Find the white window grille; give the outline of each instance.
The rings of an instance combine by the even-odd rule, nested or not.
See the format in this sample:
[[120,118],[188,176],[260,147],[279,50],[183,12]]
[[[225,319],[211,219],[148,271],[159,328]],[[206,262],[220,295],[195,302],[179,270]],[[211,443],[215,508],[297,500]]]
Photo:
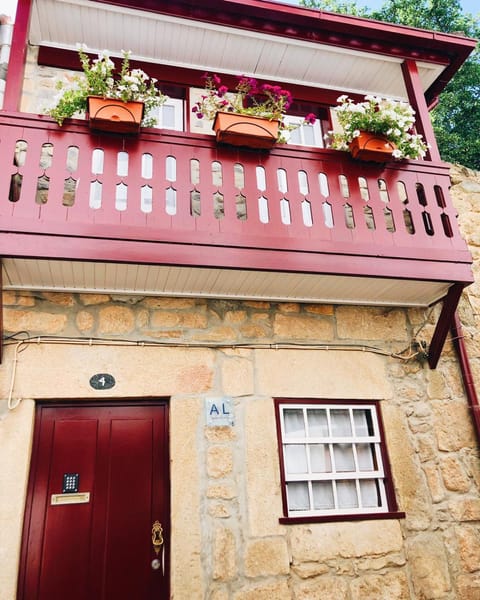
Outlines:
[[347,404],[312,402],[299,404],[284,402],[278,403],[280,435],[282,450],[281,460],[288,517],[334,516],[389,512],[382,449],[383,443],[376,403]]
[[324,143],[323,134],[320,119],[317,119],[313,125],[307,124],[300,124],[304,122],[304,117],[288,115],[284,116],[284,122],[288,125],[301,125],[292,131],[286,132],[287,142],[286,143],[319,148],[324,148]]

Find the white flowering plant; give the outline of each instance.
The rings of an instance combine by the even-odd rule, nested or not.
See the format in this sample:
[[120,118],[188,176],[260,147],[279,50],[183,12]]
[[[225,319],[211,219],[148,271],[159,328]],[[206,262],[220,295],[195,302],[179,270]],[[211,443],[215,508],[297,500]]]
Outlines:
[[365,96],[364,102],[355,102],[346,95],[342,95],[336,101],[340,104],[333,109],[343,131],[329,131],[326,135],[329,147],[339,150],[348,151],[350,143],[363,131],[384,136],[397,147],[392,154],[395,159],[409,159],[424,158],[428,148],[421,135],[414,132],[415,112],[408,103],[369,95]]
[[57,87],[62,93],[56,104],[48,113],[61,125],[64,119],[87,111],[88,96],[97,96],[119,100],[125,102],[136,101],[143,102],[145,106],[142,126],[149,127],[155,125],[156,119],[150,115],[152,110],[162,105],[168,98],[156,86],[157,80],[149,77],[142,69],[130,69],[130,51],[122,51],[123,58],[120,71],[115,74],[115,65],[106,50],[99,54],[97,59],[91,60],[83,49],[79,49],[79,56],[83,74],[73,77],[67,90],[63,81],[58,82]]
[[238,81],[234,91],[230,91],[226,86],[221,84],[219,75],[206,73],[202,76],[205,83],[205,91],[200,100],[192,107],[192,111],[198,119],[205,119],[213,120],[217,112],[226,112],[246,115],[279,121],[279,142],[286,142],[288,138],[288,132],[293,131],[304,124],[313,125],[317,117],[312,113],[307,114],[302,122],[294,123],[287,123],[284,119],[285,114],[292,104],[293,98],[291,92],[277,85],[261,84],[254,78],[243,75],[237,77]]

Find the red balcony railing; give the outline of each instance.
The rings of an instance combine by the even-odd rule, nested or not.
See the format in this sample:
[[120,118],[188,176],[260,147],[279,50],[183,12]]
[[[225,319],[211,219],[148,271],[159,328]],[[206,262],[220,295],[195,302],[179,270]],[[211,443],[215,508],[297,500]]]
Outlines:
[[58,127],[50,119],[5,113],[0,116],[0,219],[0,255],[5,256],[54,256],[62,258],[132,262],[209,265],[241,268],[352,274],[461,282],[471,282],[471,257],[457,227],[456,213],[450,199],[448,166],[436,162],[406,161],[381,166],[353,161],[347,153],[282,145],[269,153],[217,146],[213,138],[181,132],[146,130],[137,138],[92,134],[82,122]]

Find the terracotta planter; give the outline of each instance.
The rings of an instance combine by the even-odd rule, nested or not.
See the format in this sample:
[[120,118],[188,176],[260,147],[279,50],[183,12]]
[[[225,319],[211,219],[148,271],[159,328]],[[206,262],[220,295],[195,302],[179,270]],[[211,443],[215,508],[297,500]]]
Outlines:
[[91,129],[102,131],[120,133],[138,133],[144,112],[144,102],[123,102],[119,100],[93,96],[88,97],[88,113]]
[[264,118],[227,112],[217,112],[213,125],[217,141],[236,146],[244,146],[252,148],[269,149],[273,147],[277,141],[279,125],[279,121],[275,120],[269,120]]
[[352,157],[359,160],[383,163],[392,160],[392,152],[396,149],[396,145],[383,136],[364,131],[361,131],[359,136],[353,139],[349,146]]

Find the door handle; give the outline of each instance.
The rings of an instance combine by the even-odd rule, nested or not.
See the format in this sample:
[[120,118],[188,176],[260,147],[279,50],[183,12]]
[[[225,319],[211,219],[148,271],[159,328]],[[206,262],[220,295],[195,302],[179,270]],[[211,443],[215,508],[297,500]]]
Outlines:
[[157,557],[159,554],[162,546],[164,542],[163,535],[163,530],[162,526],[157,519],[152,525],[152,529],[151,536],[153,548]]
[[[151,537],[153,548],[155,552],[156,558],[151,562],[152,569],[157,570],[161,568],[163,576],[165,573],[165,550],[164,545],[163,530],[162,526],[157,519],[152,526]],[[162,552],[160,559],[159,557],[160,551]]]

